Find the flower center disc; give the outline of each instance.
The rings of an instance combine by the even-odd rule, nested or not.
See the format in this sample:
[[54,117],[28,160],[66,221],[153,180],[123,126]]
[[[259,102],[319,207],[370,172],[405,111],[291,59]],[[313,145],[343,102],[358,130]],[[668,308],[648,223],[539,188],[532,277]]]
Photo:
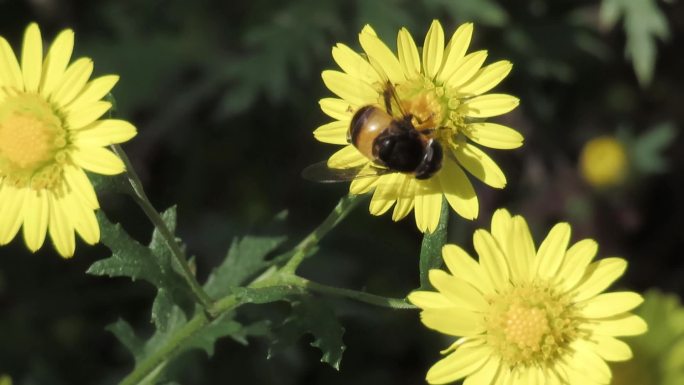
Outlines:
[[516,287],[505,293],[498,294],[490,299],[490,308],[486,318],[486,323],[488,340],[506,363],[512,367],[519,365],[527,366],[556,358],[566,350],[568,346],[578,335],[576,311],[569,300],[563,296],[555,294],[553,290],[543,285],[525,285]]
[[23,187],[27,185],[37,189],[52,186],[58,178],[58,163],[63,163],[65,156],[60,152],[67,144],[67,137],[61,120],[50,105],[37,94],[20,93],[16,95],[8,96],[4,101],[0,102],[0,178],[4,177],[17,187]]

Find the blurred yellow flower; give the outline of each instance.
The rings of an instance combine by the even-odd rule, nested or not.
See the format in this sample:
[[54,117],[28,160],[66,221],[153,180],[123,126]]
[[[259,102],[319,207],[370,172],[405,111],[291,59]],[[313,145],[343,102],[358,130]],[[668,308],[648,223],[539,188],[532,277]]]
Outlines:
[[625,179],[628,169],[628,160],[626,150],[623,144],[618,140],[611,136],[601,136],[588,141],[583,148],[580,155],[580,171],[583,178],[591,185],[598,188],[617,185]]
[[[394,88],[403,110],[412,116],[412,123],[418,129],[427,131],[426,136],[437,141],[444,152],[441,170],[427,179],[416,179],[412,173],[395,173],[355,179],[350,186],[351,194],[363,194],[374,190],[369,211],[374,215],[381,215],[394,207],[392,218],[397,222],[414,210],[417,226],[423,232],[433,232],[438,225],[443,197],[458,214],[467,219],[476,219],[479,209],[478,198],[463,168],[492,188],[504,188],[507,178],[493,160],[469,140],[485,147],[500,149],[513,149],[522,145],[523,138],[516,130],[497,124],[484,122],[485,118],[501,115],[513,110],[519,103],[518,98],[504,94],[485,94],[503,80],[511,70],[513,64],[504,60],[482,67],[487,55],[487,51],[478,51],[465,55],[471,40],[473,24],[465,24],[459,27],[446,45],[443,27],[434,20],[424,40],[422,53],[406,28],[399,30],[397,41],[398,51],[396,55],[377,36],[372,27],[366,26],[358,37],[365,54],[359,54],[343,44],[337,44],[332,51],[332,56],[343,71],[323,71],[322,76],[325,85],[339,97],[320,100],[322,111],[335,120],[316,129],[314,134],[318,141],[345,146],[329,158],[328,166],[332,168],[377,167],[377,163],[365,156],[347,140],[351,120],[360,108],[370,105],[386,110],[384,94],[389,82]],[[363,168],[358,174],[368,174]]]
[[12,380],[10,376],[6,375],[0,375],[0,385],[12,385]]
[[136,129],[127,121],[99,118],[110,109],[111,103],[100,100],[112,89],[119,77],[111,74],[88,81],[93,70],[92,59],[81,58],[70,64],[74,41],[74,32],[66,29],[60,33],[43,58],[43,44],[39,27],[33,22],[25,31],[20,64],[7,41],[0,36],[0,244],[7,244],[13,239],[23,224],[23,237],[28,248],[33,252],[41,247],[48,232],[57,251],[64,257],[73,256],[76,231],[86,243],[93,244],[99,241],[100,231],[93,211],[99,207],[97,197],[84,170],[109,175],[124,172],[124,165],[120,159],[104,147],[111,144],[127,141],[136,134]]
[[443,384],[466,378],[464,384],[515,385],[545,384],[552,385],[609,384],[612,376],[606,361],[623,361],[632,358],[631,347],[614,337],[642,334],[648,329],[644,320],[629,312],[643,301],[639,294],[625,291],[600,294],[625,272],[627,261],[613,257],[592,262],[598,247],[594,240],[584,239],[568,247],[572,228],[566,223],[559,223],[553,227],[537,250],[525,220],[520,216],[511,217],[507,210],[500,209],[492,217],[491,232],[481,229],[476,231],[473,238],[474,246],[479,256],[479,264],[457,245],[446,245],[443,249],[444,260],[451,274],[441,270],[430,270],[429,280],[437,291],[415,291],[407,299],[422,309],[421,319],[426,326],[448,335],[462,337],[441,353],[448,355],[430,368],[425,379],[432,384]]
[[679,385],[684,384],[684,308],[681,304],[679,298],[674,295],[667,295],[654,290],[647,292],[644,296],[645,302],[635,313],[642,317],[649,325],[649,331],[645,334],[629,340],[634,352],[634,358],[628,363],[615,363],[611,365],[615,374],[612,385]]

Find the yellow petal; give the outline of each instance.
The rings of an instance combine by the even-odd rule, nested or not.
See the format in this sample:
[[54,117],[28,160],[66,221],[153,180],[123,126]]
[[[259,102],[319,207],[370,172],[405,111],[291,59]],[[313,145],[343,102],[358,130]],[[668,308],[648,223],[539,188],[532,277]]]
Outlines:
[[453,73],[447,80],[447,84],[458,91],[459,93],[463,93],[460,89],[460,87],[472,79],[478,72],[481,68],[488,55],[487,51],[482,50],[471,53],[465,56],[458,67],[457,67]]
[[372,66],[378,71],[379,71],[382,78],[387,78],[393,83],[399,83],[405,80],[405,76],[399,61],[389,48],[376,36],[368,33],[361,33],[359,36],[359,40],[363,49],[366,53]]
[[390,209],[397,199],[397,191],[401,183],[401,174],[397,173],[391,173],[393,174],[384,175],[379,178],[375,191],[371,200],[369,208],[372,215],[382,215]]
[[343,71],[354,77],[362,80],[371,85],[379,81],[383,80],[379,78],[375,69],[360,55],[344,44],[338,43],[332,50],[332,55],[334,59]]
[[353,180],[350,185],[350,193],[355,195],[359,195],[364,194],[369,192],[376,187],[380,179],[378,176],[364,176],[366,175],[370,175],[371,171],[374,168],[370,162],[359,171],[359,175],[365,175],[362,177],[358,177]]
[[89,171],[106,175],[115,175],[125,171],[125,167],[121,159],[110,151],[104,148],[94,147],[86,147],[82,148],[79,148],[71,153],[72,158],[75,164]]
[[318,140],[325,143],[344,145],[348,144],[347,136],[348,136],[350,121],[333,121],[317,128],[314,132],[314,137]]
[[571,227],[566,223],[557,223],[551,230],[540,246],[535,259],[535,265],[534,270],[539,277],[547,279],[553,277],[558,270],[562,263],[565,255],[571,234]]
[[519,133],[508,127],[502,125],[491,123],[482,123],[473,123],[466,125],[464,130],[461,130],[465,135],[476,143],[486,147],[498,149],[513,149],[522,146],[524,137]]
[[434,79],[441,68],[444,52],[444,32],[441,25],[438,20],[433,20],[430,28],[426,36],[423,47],[422,58],[424,73],[429,79]]
[[584,317],[591,318],[601,318],[614,316],[631,310],[640,305],[643,301],[643,297],[635,292],[612,292],[598,295],[581,304],[581,313]]
[[454,152],[460,165],[477,178],[489,186],[496,188],[504,188],[507,182],[505,175],[494,161],[480,149],[467,143],[462,143],[456,147]]
[[639,335],[645,333],[648,329],[646,322],[641,317],[629,313],[620,315],[599,320],[595,322],[587,322],[581,327],[599,335],[608,336],[630,336]]
[[583,277],[575,290],[574,300],[578,302],[588,299],[602,292],[623,274],[627,267],[627,263],[624,259],[614,257],[600,260],[589,265]]
[[453,276],[460,278],[469,283],[484,294],[488,294],[493,292],[494,288],[483,269],[481,265],[476,262],[470,255],[457,245],[448,244],[443,247],[442,252],[444,261]]
[[22,212],[27,189],[18,189],[4,185],[0,191],[0,245],[4,245],[8,243],[14,238],[18,231],[23,219]]
[[582,340],[577,340],[571,344],[571,348],[575,351],[571,359],[571,367],[584,371],[588,377],[599,383],[608,384],[612,377],[610,368],[606,363],[593,349],[592,345],[586,341]]
[[515,282],[526,281],[532,274],[532,267],[534,263],[536,252],[534,241],[526,221],[522,216],[516,215],[513,219],[513,235],[509,240],[509,247],[511,254],[507,256],[509,262],[515,258],[517,269],[516,274],[512,276]]
[[492,235],[499,245],[504,254],[508,256],[510,254],[508,238],[513,235],[513,220],[507,209],[497,209],[492,217],[491,226],[491,231]]
[[519,99],[510,95],[502,94],[488,94],[475,97],[465,102],[459,109],[466,115],[473,118],[483,118],[496,116],[504,114],[514,109],[519,103]]
[[408,295],[407,299],[412,303],[417,306],[423,309],[428,308],[443,308],[454,307],[454,303],[442,294],[436,292],[428,291],[414,291]]
[[453,34],[445,50],[443,62],[440,72],[437,77],[438,81],[445,82],[450,77],[460,64],[467,50],[471,40],[473,29],[473,23],[467,23],[460,26]]
[[22,49],[21,66],[25,89],[27,92],[37,92],[41,78],[43,57],[42,40],[39,28],[36,23],[31,23],[27,28],[25,32]]
[[377,91],[367,83],[361,79],[355,77],[343,72],[337,71],[327,70],[322,72],[322,78],[326,86],[334,93],[341,98],[354,105],[364,105],[373,103],[377,101],[379,95]]
[[589,264],[595,256],[598,250],[598,244],[593,239],[584,239],[571,246],[566,253],[563,263],[557,275],[554,279],[561,287],[563,292],[567,292],[574,288],[584,275]]
[[74,44],[74,32],[68,29],[61,32],[57,37],[51,46],[45,58],[43,65],[43,73],[40,88],[41,94],[45,97],[49,97],[63,75],[71,57]]
[[23,210],[23,237],[28,248],[33,252],[37,251],[43,245],[47,231],[49,210],[48,194],[44,191],[38,192],[34,190],[28,190],[26,194]]
[[329,158],[327,163],[329,168],[351,168],[363,165],[370,161],[363,155],[352,145],[347,145],[340,150],[335,153]]
[[493,382],[499,372],[501,365],[501,359],[496,356],[491,356],[486,363],[479,369],[470,375],[464,380],[463,385],[493,385]]
[[74,194],[69,194],[63,198],[65,208],[67,208],[71,216],[71,221],[76,231],[86,243],[91,244],[91,245],[99,242],[100,236],[100,231],[98,223],[93,210],[88,207],[84,202],[80,202]]
[[403,28],[399,31],[397,39],[398,58],[404,72],[404,73],[410,77],[415,77],[419,75],[421,70],[420,63],[420,58],[417,47],[410,33],[406,28]]
[[443,294],[458,307],[474,311],[485,311],[488,307],[488,303],[479,291],[468,282],[460,278],[452,276],[442,270],[436,269],[429,270],[429,278],[430,282],[439,292]]
[[425,326],[431,329],[436,330],[444,334],[455,336],[471,336],[481,333],[485,330],[482,315],[464,309],[450,308],[428,308],[421,311],[421,319]]
[[490,90],[500,83],[510,72],[512,68],[512,64],[507,61],[499,61],[482,68],[469,80],[461,85],[458,90],[461,93],[470,96],[474,96],[482,94]]
[[495,288],[502,289],[509,285],[509,269],[505,258],[496,242],[488,231],[481,229],[477,229],[473,237],[473,243],[480,260],[480,264],[489,278],[492,284]]
[[85,85],[80,92],[65,108],[66,111],[70,113],[84,108],[100,100],[108,94],[119,80],[119,76],[115,75],[105,75],[92,80]]
[[414,178],[409,176],[404,176],[402,183],[397,192],[397,201],[393,212],[392,219],[397,222],[407,216],[414,207],[416,182]]
[[423,233],[428,232],[433,233],[436,229],[440,219],[442,203],[442,195],[434,179],[416,181],[415,202],[415,206],[414,210],[417,227]]
[[23,90],[23,77],[16,57],[9,43],[2,37],[0,37],[0,85],[5,86],[19,90]]
[[491,350],[483,346],[471,347],[473,348],[463,347],[458,349],[454,352],[439,361],[430,368],[426,376],[427,382],[431,384],[445,384],[450,383],[472,374],[485,365],[486,361],[490,358],[492,354]]
[[347,101],[341,99],[335,98],[324,98],[319,101],[319,104],[323,112],[334,119],[344,121],[350,121],[352,117],[358,106],[352,105]]
[[77,130],[83,128],[98,119],[111,108],[111,103],[103,101],[98,101],[80,110],[73,112],[66,117],[66,124],[69,130]]
[[66,212],[64,205],[63,198],[57,198],[51,192],[48,197],[49,199],[50,210],[49,217],[49,234],[55,248],[62,257],[68,258],[73,256],[75,248],[75,241],[74,228],[71,219],[71,215]]
[[99,208],[99,203],[92,184],[83,170],[78,167],[65,167],[64,177],[68,187],[78,198],[80,201],[84,202],[87,206],[93,210]]
[[92,59],[87,58],[80,58],[70,65],[66,70],[54,90],[52,94],[51,100],[55,102],[58,106],[63,107],[69,104],[77,96],[81,93],[89,78],[92,73],[93,67]]
[[631,349],[628,344],[615,338],[608,336],[596,335],[592,337],[592,341],[595,345],[594,349],[597,354],[607,361],[617,362],[618,361],[625,361],[631,359],[633,355]]
[[101,147],[113,144],[125,142],[135,136],[137,131],[135,127],[127,121],[115,119],[105,119],[94,123],[81,130],[75,131],[73,136],[74,142],[78,147],[82,146]]
[[466,219],[474,219],[478,217],[479,206],[476,194],[472,185],[463,171],[452,159],[448,158],[444,160],[442,169],[437,176],[443,192],[450,206],[461,216]]

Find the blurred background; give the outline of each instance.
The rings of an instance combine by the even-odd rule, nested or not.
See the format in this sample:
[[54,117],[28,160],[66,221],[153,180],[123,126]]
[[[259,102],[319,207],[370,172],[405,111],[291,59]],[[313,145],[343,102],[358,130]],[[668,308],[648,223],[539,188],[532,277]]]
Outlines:
[[[311,131],[330,120],[320,111],[317,100],[331,95],[320,79],[321,70],[335,68],[330,48],[339,41],[358,49],[357,33],[368,22],[394,48],[397,29],[406,25],[420,45],[432,19],[440,19],[449,37],[461,22],[476,22],[472,50],[488,49],[488,63],[505,58],[515,63],[513,72],[496,90],[521,97],[521,106],[498,121],[517,129],[525,135],[525,146],[513,151],[489,151],[508,177],[508,186],[501,192],[474,181],[481,202],[480,216],[474,223],[451,217],[450,240],[472,251],[471,234],[475,228],[488,227],[492,212],[500,206],[526,216],[538,243],[556,221],[571,222],[574,240],[590,236],[600,243],[600,256],[622,255],[631,265],[619,286],[642,291],[654,287],[680,296],[684,291],[684,236],[684,136],[678,132],[684,125],[684,60],[681,34],[684,29],[684,4],[677,1],[635,0],[582,1],[578,0],[316,0],[231,2],[215,0],[29,0],[0,0],[0,32],[17,51],[26,25],[37,20],[47,41],[68,26],[76,31],[75,55],[93,57],[96,75],[115,73],[122,77],[113,92],[117,104],[115,114],[136,124],[140,134],[124,146],[158,210],[178,204],[179,233],[196,259],[200,281],[222,260],[233,237],[263,230],[278,211],[289,210],[286,229],[292,245],[323,220],[349,185],[320,185],[299,178],[304,166],[327,158],[337,147],[316,142]],[[0,250],[0,374],[9,374],[16,384],[113,384],[131,370],[134,361],[104,326],[124,317],[141,336],[152,331],[148,313],[156,290],[147,283],[85,275],[88,265],[108,255],[106,247],[78,244],[76,258],[62,261],[49,245],[34,255],[28,252],[19,238]],[[345,301],[330,300],[346,330],[344,338],[347,345],[340,372],[319,362],[320,355],[305,338],[289,350],[267,360],[267,341],[256,338],[247,346],[221,339],[211,360],[202,352],[186,354],[173,365],[181,384],[423,384],[426,371],[449,341],[421,326],[416,312],[388,310]],[[365,202],[323,242],[320,252],[301,267],[303,276],[324,283],[400,298],[418,286],[418,259],[421,237],[411,216],[396,225],[388,216],[370,217]],[[130,199],[122,195],[106,194],[100,197],[105,213],[143,241],[148,241],[152,227]]]

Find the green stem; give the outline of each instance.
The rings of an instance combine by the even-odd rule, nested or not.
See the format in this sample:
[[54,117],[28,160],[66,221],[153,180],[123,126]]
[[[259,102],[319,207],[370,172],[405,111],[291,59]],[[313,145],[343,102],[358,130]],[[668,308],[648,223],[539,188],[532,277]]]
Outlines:
[[[199,312],[178,330],[174,334],[164,345],[143,361],[136,365],[135,369],[121,381],[119,385],[134,385],[140,383],[160,366],[174,358],[178,353],[186,341],[192,338],[212,321],[205,312]],[[218,314],[232,310],[241,304],[234,295],[230,295],[217,302],[215,309]]]
[[322,238],[348,215],[352,210],[361,200],[363,196],[355,195],[349,195],[340,199],[337,205],[325,220],[311,233],[298,244],[293,250],[294,253],[287,263],[282,267],[280,271],[285,274],[289,274],[294,275],[297,268],[311,252]]
[[416,309],[416,307],[408,302],[404,299],[396,298],[390,298],[354,290],[329,286],[314,282],[298,276],[291,276],[284,279],[285,282],[301,287],[309,291],[338,297],[349,298],[361,302],[381,307],[385,307],[395,309]]
[[439,221],[436,230],[432,233],[425,232],[421,247],[419,263],[420,285],[420,289],[427,290],[432,288],[428,279],[429,270],[440,268],[442,264],[442,249],[447,240],[447,233],[449,217],[449,206],[445,198],[442,198]]
[[143,188],[143,186],[128,157],[119,145],[112,146],[115,153],[121,158],[125,165],[128,178],[132,191],[133,198],[162,236],[174,259],[181,270],[181,274],[191,290],[197,301],[206,309],[210,309],[212,300],[200,286],[173,234],[157,211],[150,202]]

